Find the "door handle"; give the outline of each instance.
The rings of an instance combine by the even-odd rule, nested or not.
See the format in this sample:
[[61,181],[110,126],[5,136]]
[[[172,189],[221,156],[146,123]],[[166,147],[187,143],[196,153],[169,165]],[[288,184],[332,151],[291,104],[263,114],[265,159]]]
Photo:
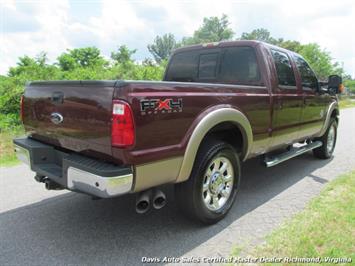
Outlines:
[[55,104],[62,104],[64,99],[64,93],[62,92],[53,92],[51,97],[51,101]]

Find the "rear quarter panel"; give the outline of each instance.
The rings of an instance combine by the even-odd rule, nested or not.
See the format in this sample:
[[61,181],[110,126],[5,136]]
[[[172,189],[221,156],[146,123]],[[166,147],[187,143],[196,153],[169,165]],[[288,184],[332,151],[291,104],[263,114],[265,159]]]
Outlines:
[[[125,88],[116,91],[115,98],[121,98],[125,96],[127,101],[131,104],[134,114],[136,129],[136,142],[133,148],[125,150],[113,148],[113,156],[117,158],[124,158],[124,161],[134,164],[142,164],[151,161],[161,160],[171,157],[184,155],[185,148],[194,129],[201,119],[209,112],[217,108],[226,107],[234,108],[244,113],[250,122],[253,133],[254,144],[252,152],[259,152],[267,147],[268,129],[270,125],[270,97],[268,88],[265,86],[245,86],[214,84],[180,83],[170,82],[132,82],[127,84]],[[141,110],[140,101],[149,99],[159,99],[163,100],[168,99],[182,99],[182,108],[181,112],[172,113],[162,112],[147,114],[143,114]]]

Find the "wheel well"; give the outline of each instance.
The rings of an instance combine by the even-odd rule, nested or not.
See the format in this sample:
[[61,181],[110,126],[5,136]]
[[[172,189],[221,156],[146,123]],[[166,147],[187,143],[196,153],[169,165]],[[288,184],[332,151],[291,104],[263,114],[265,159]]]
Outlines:
[[335,119],[338,124],[339,120],[338,122],[339,110],[338,109],[334,109],[331,114],[331,118],[335,118]]
[[202,142],[202,143],[208,138],[212,138],[224,141],[234,147],[234,148],[238,154],[244,153],[246,148],[245,145],[243,134],[240,128],[235,124],[231,122],[223,122],[219,124],[210,129],[204,138]]

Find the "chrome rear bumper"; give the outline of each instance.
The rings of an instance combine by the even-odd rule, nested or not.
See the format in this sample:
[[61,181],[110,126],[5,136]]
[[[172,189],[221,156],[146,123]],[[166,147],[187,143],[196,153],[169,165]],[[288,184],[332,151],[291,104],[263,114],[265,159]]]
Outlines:
[[133,181],[133,174],[128,174],[119,176],[109,177],[104,177],[93,174],[73,167],[69,167],[67,173],[67,185],[68,189],[82,191],[88,194],[94,195],[102,198],[106,198],[113,197],[124,194],[130,191],[132,187]]
[[19,160],[26,164],[30,166],[30,155],[28,150],[22,147],[15,144],[14,147],[15,152],[18,159]]
[[118,196],[132,191],[133,181],[133,175],[131,167],[117,165],[97,160],[75,153],[67,153],[57,150],[52,146],[43,143],[29,138],[14,139],[15,151],[18,159],[30,166],[30,169],[38,175],[49,179],[67,189],[84,193],[102,198],[108,198]]

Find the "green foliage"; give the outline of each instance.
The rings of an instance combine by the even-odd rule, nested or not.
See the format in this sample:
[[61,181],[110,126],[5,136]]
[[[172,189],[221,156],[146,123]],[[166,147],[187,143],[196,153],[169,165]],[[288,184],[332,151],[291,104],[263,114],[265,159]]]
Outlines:
[[310,65],[315,72],[318,78],[322,80],[327,80],[328,75],[334,74],[343,75],[344,71],[341,66],[337,62],[333,63],[331,56],[329,52],[321,48],[317,43],[301,44],[300,42],[291,40],[285,40],[282,38],[277,39],[271,36],[271,34],[268,30],[263,28],[259,28],[254,30],[249,33],[243,32],[240,39],[243,40],[257,40],[261,41],[282,47],[289,50],[293,51],[302,55]]
[[14,128],[16,128],[21,125],[21,123],[20,121],[17,113],[10,113],[10,114],[3,115],[5,114],[0,114],[0,133],[6,131],[6,132],[10,132],[13,131]]
[[20,57],[16,67],[11,67],[7,76],[0,76],[0,130],[6,130],[10,127],[19,125],[19,106],[20,98],[23,93],[26,82],[38,80],[91,80],[114,79],[128,79],[161,80],[166,62],[161,60],[161,64],[157,65],[152,61],[147,60],[142,64],[135,63],[131,57],[137,50],[131,50],[126,46],[120,46],[117,52],[112,52],[112,64],[102,56],[100,50],[95,47],[80,48],[69,50],[58,57],[58,62],[51,64],[47,64],[47,59],[46,54],[42,52],[34,58],[28,56]]
[[297,53],[301,53],[300,52],[302,48],[303,47],[301,43],[297,41],[288,40],[284,41],[283,39],[278,39],[276,45],[278,45],[283,48],[293,51]]
[[117,64],[122,64],[124,65],[132,63],[133,61],[131,57],[135,54],[137,50],[135,49],[131,50],[125,45],[120,45],[117,52],[112,52],[111,55],[111,59]]
[[204,18],[202,26],[197,30],[194,33],[192,37],[187,37],[183,38],[181,45],[187,45],[212,42],[217,42],[225,40],[229,40],[233,38],[234,34],[233,30],[229,26],[230,24],[227,16],[224,13],[221,18],[215,17]]
[[332,59],[329,52],[325,50],[321,49],[319,45],[315,43],[311,43],[309,44],[303,45],[299,51],[300,54],[306,59],[313,69],[318,77],[318,78],[326,80],[329,75],[334,74],[343,75],[343,70],[338,63],[332,63]]
[[[266,257],[271,258],[275,256],[282,258],[286,257],[293,258],[310,258],[314,257],[350,258],[353,262],[355,258],[354,247],[354,236],[355,214],[354,210],[355,202],[355,173],[354,171],[339,177],[327,184],[325,188],[321,191],[320,195],[316,197],[307,205],[305,209],[288,220],[266,238],[266,242],[253,250],[250,255],[256,257]],[[267,265],[275,265],[273,264],[264,264]],[[326,265],[331,265],[331,262]]]
[[158,36],[154,39],[154,43],[150,45],[147,47],[149,51],[153,56],[156,62],[159,63],[163,60],[167,60],[169,57],[173,49],[176,48],[176,42],[175,38],[173,34],[169,33],[170,34],[164,34],[162,37]]
[[[5,127],[3,123],[4,119],[0,113],[0,167],[9,166],[15,165],[15,164],[19,163],[15,154],[12,141],[14,137],[21,136],[25,135],[24,134],[24,130],[22,125],[9,124],[12,122],[8,121],[6,126]],[[8,117],[5,119],[9,119]]]
[[108,63],[100,54],[100,50],[95,47],[86,47],[84,48],[77,48],[72,50],[68,49],[66,53],[62,53],[58,58],[58,64],[63,71],[72,71],[79,67],[87,68],[88,67],[104,67],[108,65]]
[[242,40],[257,40],[265,42],[276,45],[279,42],[274,38],[273,38],[268,30],[264,28],[259,28],[254,30],[249,33],[245,32],[243,32],[240,38]]
[[347,79],[349,80],[344,80],[344,86],[348,88],[350,92],[355,93],[355,80],[353,80]]

